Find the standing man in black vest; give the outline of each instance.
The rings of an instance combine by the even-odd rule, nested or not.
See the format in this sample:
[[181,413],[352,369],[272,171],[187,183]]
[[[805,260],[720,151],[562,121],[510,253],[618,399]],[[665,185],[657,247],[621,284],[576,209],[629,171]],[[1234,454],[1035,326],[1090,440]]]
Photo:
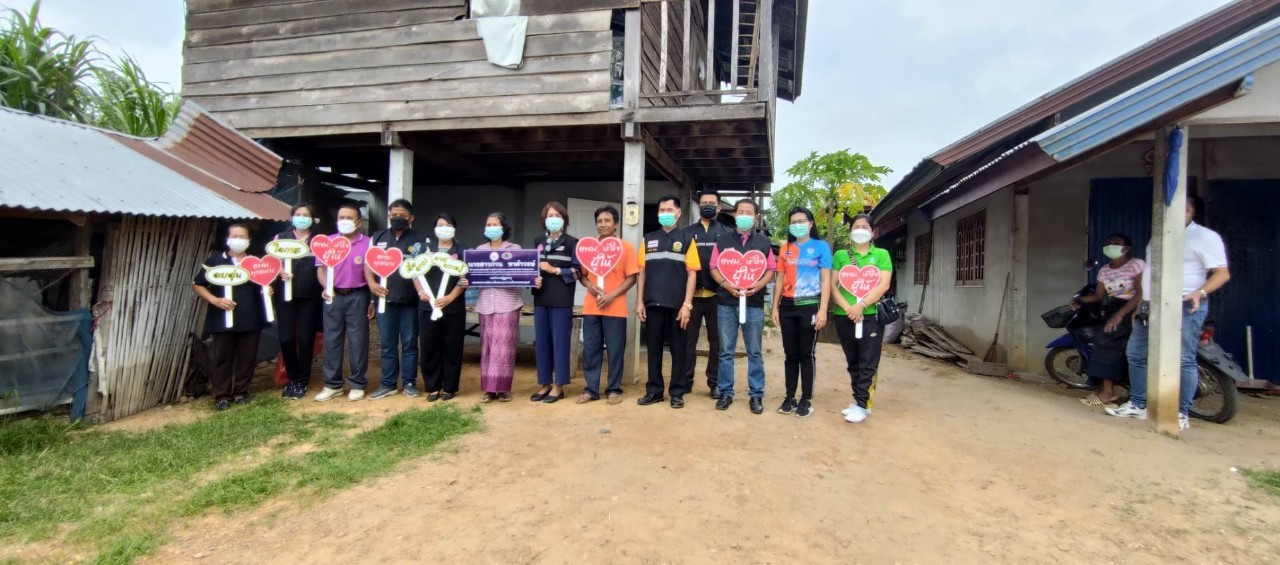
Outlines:
[[[696,360],[696,349],[701,329],[705,321],[707,339],[709,346],[707,365],[705,370],[706,382],[711,397],[718,398],[717,384],[719,364],[719,344],[717,284],[711,276],[710,269],[701,269],[697,275],[695,292],[693,297],[690,323],[687,330],[686,367],[684,375],[686,391],[692,391]],[[701,265],[710,265],[711,254],[717,238],[732,231],[717,220],[720,209],[720,195],[713,189],[707,189],[699,194],[700,221],[689,226],[686,230],[696,243]]]
[[663,345],[668,344],[672,359],[672,366],[670,386],[671,407],[679,409],[684,406],[685,383],[684,370],[687,326],[692,308],[691,302],[696,284],[696,274],[702,267],[695,243],[684,230],[676,227],[680,214],[680,199],[669,194],[660,198],[658,204],[658,218],[661,229],[645,235],[638,256],[639,267],[637,316],[640,322],[646,323],[646,339],[648,351],[648,379],[645,395],[637,400],[640,405],[654,404],[663,401],[664,379],[662,372]]
[[[375,401],[397,393],[397,376],[402,383],[404,395],[411,397],[421,396],[417,386],[419,325],[418,320],[419,297],[412,280],[406,280],[397,272],[388,277],[386,286],[381,286],[377,275],[366,265],[365,274],[368,285],[375,297],[386,297],[385,312],[377,314],[381,346],[381,384],[369,398]],[[386,249],[397,248],[401,250],[405,259],[416,257],[426,251],[430,239],[412,229],[413,215],[412,204],[403,198],[392,202],[388,208],[389,228],[375,233],[370,239],[370,247]]]
[[[765,377],[762,355],[762,337],[764,314],[764,290],[774,277],[776,269],[776,261],[769,238],[755,230],[759,212],[756,202],[744,197],[735,204],[736,232],[723,235],[719,238],[713,251],[710,267],[712,275],[719,286],[718,322],[720,333],[719,373],[718,378],[720,397],[716,405],[717,410],[725,410],[733,403],[735,378],[734,363],[738,333],[740,327],[748,360],[748,374],[750,409],[755,414],[762,414]],[[766,273],[748,288],[738,288],[719,271],[719,253],[730,249],[743,253],[754,250],[763,253],[767,258]],[[739,324],[739,296],[747,296],[746,324]]]

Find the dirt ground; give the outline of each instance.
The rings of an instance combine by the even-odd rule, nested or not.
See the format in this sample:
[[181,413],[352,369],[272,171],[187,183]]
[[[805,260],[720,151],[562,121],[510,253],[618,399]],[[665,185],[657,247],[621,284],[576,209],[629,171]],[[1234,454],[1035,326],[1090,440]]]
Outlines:
[[[1280,563],[1280,500],[1250,489],[1233,467],[1280,466],[1280,400],[1244,397],[1241,415],[1227,426],[1195,422],[1179,441],[1158,435],[1142,422],[1115,419],[1079,404],[1072,393],[1045,382],[970,376],[946,365],[887,349],[871,419],[860,425],[845,424],[838,412],[849,403],[848,381],[838,346],[819,345],[815,415],[807,420],[775,413],[783,389],[781,348],[774,343],[766,360],[768,391],[764,415],[750,414],[744,395],[726,412],[717,412],[700,379],[684,410],[634,404],[643,387],[629,384],[624,404],[531,403],[526,399],[536,386],[527,354],[517,376],[515,402],[484,407],[485,431],[459,439],[453,450],[416,461],[388,476],[309,504],[290,499],[242,514],[208,516],[175,531],[174,541],[146,561],[154,563],[365,563],[370,562],[601,563]],[[427,402],[398,396],[380,401],[301,403],[297,409],[351,411],[380,417]],[[474,405],[479,397],[475,359],[465,368],[461,405]],[[181,407],[140,416],[155,421],[184,417]]]

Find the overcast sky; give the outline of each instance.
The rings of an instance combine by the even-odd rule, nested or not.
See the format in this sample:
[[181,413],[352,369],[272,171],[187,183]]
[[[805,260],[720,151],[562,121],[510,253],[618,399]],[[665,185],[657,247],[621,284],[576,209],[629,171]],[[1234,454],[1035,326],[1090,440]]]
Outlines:
[[[778,111],[777,160],[779,173],[811,151],[823,152],[849,148],[895,170],[885,184],[890,187],[925,156],[1065,82],[1228,1],[1219,0],[811,0],[802,95],[796,104],[782,102]],[[43,0],[43,21],[70,34],[100,36],[108,50],[125,50],[139,60],[152,80],[179,86],[184,14],[181,0]],[[0,0],[0,6],[27,8],[26,0]]]

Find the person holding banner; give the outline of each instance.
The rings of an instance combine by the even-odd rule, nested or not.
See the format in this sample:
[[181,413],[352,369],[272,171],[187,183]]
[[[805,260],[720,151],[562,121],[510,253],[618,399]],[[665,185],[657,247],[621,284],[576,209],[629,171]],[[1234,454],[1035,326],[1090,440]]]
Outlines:
[[[515,360],[519,338],[519,320],[523,303],[520,288],[481,288],[475,310],[479,315],[481,339],[481,386],[484,394],[481,402],[488,403],[495,401],[509,402],[514,379]],[[484,234],[488,242],[475,249],[482,251],[520,250],[520,246],[509,241],[512,229],[504,214],[495,211],[487,217]]]
[[[419,297],[420,357],[423,376],[423,382],[428,401],[451,400],[459,390],[466,322],[466,303],[463,297],[465,288],[459,285],[458,277],[449,277],[443,296],[437,296],[443,276],[442,269],[433,268],[423,277],[427,283],[425,287],[419,281],[415,281]],[[446,254],[453,259],[460,259],[465,246],[455,241],[456,221],[451,214],[441,212],[435,218],[434,226],[435,244],[427,243],[429,252]],[[432,315],[436,309],[442,310],[442,316],[436,318]]]
[[[735,352],[740,328],[748,360],[748,390],[750,411],[755,414],[762,414],[765,377],[762,350],[762,339],[764,315],[764,290],[773,279],[776,269],[776,260],[769,238],[755,229],[759,213],[758,204],[749,198],[742,198],[735,203],[736,232],[721,235],[713,248],[711,262],[712,275],[719,286],[718,326],[720,338],[718,382],[720,397],[716,404],[716,410],[726,410],[733,403],[735,378]],[[763,256],[763,265],[751,260]],[[741,273],[752,273],[743,279]]]
[[226,251],[212,252],[194,278],[193,291],[209,305],[205,317],[205,333],[212,334],[212,373],[211,378],[216,410],[225,410],[232,404],[246,404],[249,400],[249,390],[256,361],[261,330],[267,327],[265,308],[257,285],[247,284],[248,276],[245,272],[237,285],[225,287],[230,289],[230,299],[222,291],[212,292],[215,285],[206,274],[212,269],[218,267],[239,267],[250,244],[250,231],[246,225],[237,223],[228,228]]
[[611,205],[596,209],[594,214],[599,240],[614,238],[620,242],[623,252],[620,261],[599,281],[585,273],[580,279],[589,294],[583,300],[583,366],[585,378],[584,392],[576,399],[579,405],[600,399],[600,375],[606,347],[608,351],[608,382],[606,392],[609,404],[616,405],[622,401],[622,378],[626,349],[627,313],[626,294],[635,285],[639,267],[634,247],[619,238],[617,231],[620,219],[619,211]]
[[[317,277],[325,286],[322,296],[325,302],[323,309],[323,359],[324,389],[314,397],[317,402],[324,402],[342,394],[344,383],[342,368],[344,341],[349,352],[350,375],[346,379],[350,384],[348,401],[358,401],[364,398],[367,385],[368,353],[369,345],[368,322],[374,317],[364,267],[364,258],[369,246],[370,238],[357,231],[362,222],[360,209],[354,204],[343,204],[337,214],[338,233],[331,236],[316,236],[313,240],[312,250],[316,253]],[[317,243],[327,243],[328,251],[323,254],[316,251]],[[334,261],[330,267],[325,261]]]
[[[777,412],[805,418],[812,414],[812,405],[817,334],[826,326],[833,258],[830,246],[818,237],[812,212],[805,207],[794,207],[789,214],[789,230],[786,242],[780,249],[779,276],[782,282],[780,290],[775,290],[772,308],[772,319],[775,326],[780,328],[783,342],[786,396]],[[801,396],[797,404],[795,396],[798,380],[801,387]]]
[[578,239],[564,232],[569,222],[568,211],[562,203],[553,201],[545,204],[540,214],[547,232],[539,237],[535,246],[539,251],[539,276],[533,291],[537,377],[540,388],[529,399],[535,402],[554,403],[564,398],[563,386],[569,384],[571,373],[569,358],[573,326],[573,310],[578,265],[574,254]]
[[[397,272],[385,278],[386,287],[379,282],[379,277],[366,260],[365,271],[366,281],[374,297],[385,300],[385,304],[380,304],[376,315],[381,347],[381,385],[369,396],[370,400],[377,400],[396,394],[398,376],[405,395],[412,398],[421,396],[417,385],[419,316],[419,295],[412,280],[407,280]],[[413,217],[412,203],[404,199],[397,199],[388,206],[388,228],[374,233],[370,238],[370,249],[400,249],[403,259],[414,258],[424,253],[431,239],[412,229]]]
[[[319,328],[322,311],[321,293],[322,287],[317,277],[314,258],[310,257],[308,249],[308,256],[283,260],[288,262],[289,266],[274,286],[275,307],[281,355],[288,378],[282,396],[287,399],[299,400],[305,396],[310,382],[315,343]],[[309,204],[299,204],[292,207],[291,228],[277,235],[273,241],[288,240],[300,242],[302,246],[308,248],[314,235],[311,230],[314,224],[314,211]],[[286,300],[285,285],[292,287]]]
[[697,273],[702,267],[695,243],[685,230],[676,227],[680,214],[680,199],[673,194],[658,198],[658,219],[661,229],[645,235],[637,260],[640,269],[638,281],[639,293],[636,310],[639,321],[646,323],[646,336],[648,351],[648,379],[645,395],[636,401],[642,406],[655,404],[663,400],[664,380],[662,373],[662,350],[665,343],[669,347],[672,359],[672,369],[669,387],[671,408],[684,408],[685,381],[684,374],[686,330],[690,317]]
[[[835,308],[835,325],[846,360],[855,402],[841,412],[849,423],[861,423],[870,414],[883,341],[882,329],[877,319],[877,303],[888,290],[892,279],[893,265],[888,251],[872,244],[873,231],[869,214],[861,214],[855,217],[851,231],[852,249],[836,251],[833,257],[833,270],[838,273],[846,266],[853,265],[859,268],[874,267],[879,269],[879,281],[865,297],[859,298],[840,285],[838,277],[833,277]],[[860,335],[857,327],[862,325]]]

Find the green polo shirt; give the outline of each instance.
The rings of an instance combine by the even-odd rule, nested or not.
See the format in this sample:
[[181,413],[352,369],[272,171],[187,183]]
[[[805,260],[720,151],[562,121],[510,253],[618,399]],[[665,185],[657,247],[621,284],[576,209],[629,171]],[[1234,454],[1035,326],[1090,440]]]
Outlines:
[[[844,266],[855,264],[860,268],[870,265],[876,266],[883,272],[892,272],[893,268],[892,262],[888,251],[877,247],[873,244],[866,254],[859,254],[855,251],[841,249],[833,255],[833,273],[837,275]],[[850,304],[856,303],[857,297],[840,287],[840,291]],[[864,316],[874,316],[878,311],[877,306],[871,305],[864,310]],[[837,315],[846,316],[847,312],[836,304],[835,311]]]

